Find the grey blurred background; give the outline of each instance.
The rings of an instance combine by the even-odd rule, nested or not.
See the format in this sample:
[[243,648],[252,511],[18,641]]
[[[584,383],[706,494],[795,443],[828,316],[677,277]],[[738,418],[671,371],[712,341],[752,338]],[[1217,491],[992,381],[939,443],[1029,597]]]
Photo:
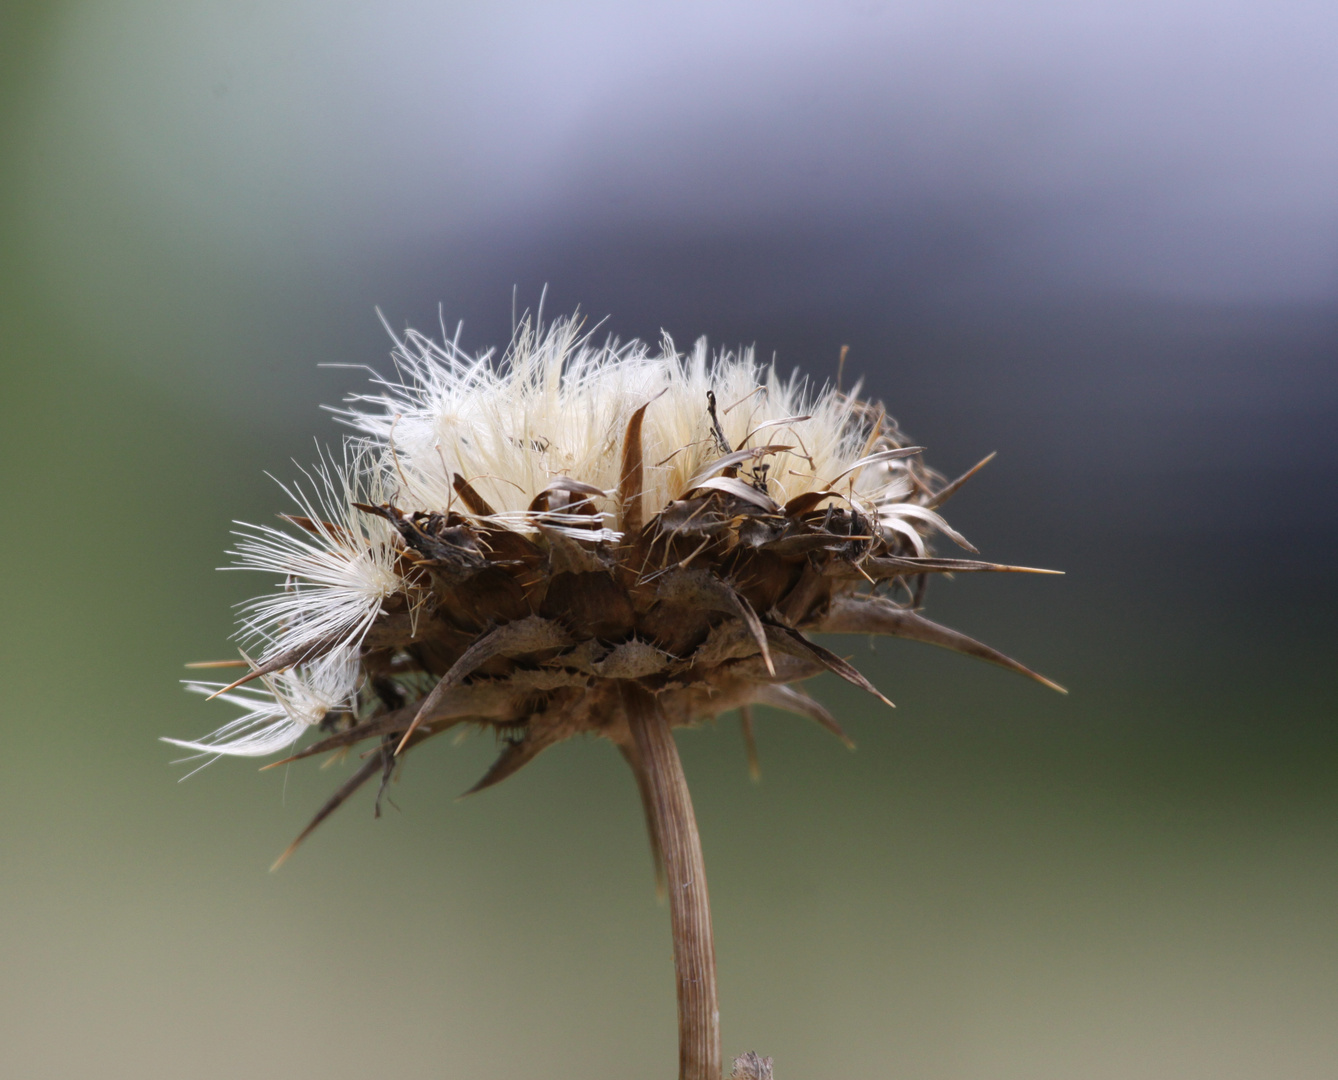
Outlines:
[[607,745],[568,743],[498,790],[455,803],[491,759],[486,738],[415,754],[382,821],[360,799],[329,822],[279,875],[265,869],[338,779],[308,762],[284,775],[224,760],[183,784],[159,735],[198,736],[222,715],[177,689],[183,661],[227,656],[233,605],[265,583],[218,573],[232,518],[264,522],[285,506],[276,486],[340,433],[326,412],[365,377],[343,365],[388,366],[383,327],[456,325],[471,350],[505,343],[513,305],[588,313],[615,334],[743,344],[827,378],[840,350],[945,473],[1000,455],[949,509],[989,558],[1065,568],[1066,578],[936,582],[928,613],[988,640],[1072,687],[1066,700],[1005,673],[907,643],[840,642],[900,705],[894,714],[834,683],[814,684],[860,744],[855,755],[790,717],[764,718],[762,784],[750,785],[732,721],[679,738],[701,821],[715,907],[726,1051],[774,1054],[780,1078],[1321,1078],[1338,1074],[1338,754],[1334,681],[1338,452],[1338,9],[1322,2],[830,3],[10,3],[0,7],[0,309],[5,780],[0,786],[0,1076],[20,1078],[669,1077],[676,1040],[667,912],[655,902],[634,787]]

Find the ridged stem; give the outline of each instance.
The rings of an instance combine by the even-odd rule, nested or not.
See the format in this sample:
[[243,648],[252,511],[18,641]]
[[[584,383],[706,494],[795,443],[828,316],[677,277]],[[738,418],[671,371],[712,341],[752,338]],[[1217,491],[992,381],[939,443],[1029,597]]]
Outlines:
[[676,975],[679,1028],[679,1080],[721,1080],[721,1052],[714,944],[705,870],[695,816],[686,780],[667,718],[652,693],[628,682],[623,691],[624,707],[649,791],[653,823],[663,856],[667,878]]

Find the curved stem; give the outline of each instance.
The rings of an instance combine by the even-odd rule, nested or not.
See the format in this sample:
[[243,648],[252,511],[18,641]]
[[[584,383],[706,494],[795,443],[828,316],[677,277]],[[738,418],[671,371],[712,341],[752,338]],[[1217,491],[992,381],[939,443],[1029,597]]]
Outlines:
[[691,798],[667,718],[652,693],[628,682],[623,688],[623,703],[643,773],[655,831],[664,860],[667,879],[676,974],[679,1028],[679,1080],[721,1080],[719,1013],[713,936],[704,864]]

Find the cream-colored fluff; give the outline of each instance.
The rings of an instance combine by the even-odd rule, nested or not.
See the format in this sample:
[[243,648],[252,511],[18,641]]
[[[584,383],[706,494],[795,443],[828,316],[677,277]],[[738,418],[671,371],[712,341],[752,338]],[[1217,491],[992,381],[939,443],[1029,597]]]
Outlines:
[[261,675],[261,685],[231,689],[219,684],[190,681],[185,684],[191,692],[215,696],[243,710],[242,715],[197,742],[164,737],[163,741],[193,752],[191,757],[244,756],[265,756],[293,745],[307,729],[318,724],[332,711],[350,706],[358,681],[358,659],[356,650],[341,649],[291,671]]
[[[795,448],[767,457],[769,493],[780,502],[833,481],[869,448],[871,419],[855,396],[828,387],[813,395],[797,376],[783,379],[772,365],[758,365],[751,350],[710,355],[704,338],[682,356],[667,336],[656,351],[641,342],[593,344],[576,318],[558,321],[543,330],[523,321],[502,361],[468,356],[453,342],[438,344],[412,331],[397,342],[395,358],[402,382],[382,382],[383,393],[359,397],[345,417],[387,452],[385,466],[406,507],[443,509],[457,501],[450,483],[458,472],[499,512],[520,513],[556,477],[570,477],[611,493],[603,508],[613,513],[611,494],[618,484],[622,441],[630,415],[648,404],[642,431],[647,513],[652,514],[684,493],[688,481],[722,453],[714,438],[707,407],[708,391],[715,394],[721,428],[732,449],[771,444]],[[903,469],[866,469],[840,486],[873,504],[911,493]]]
[[325,642],[356,650],[385,600],[405,586],[395,568],[396,553],[391,541],[393,531],[385,520],[357,509],[353,503],[377,503],[389,497],[376,456],[366,447],[346,443],[342,461],[325,460],[306,473],[304,483],[282,485],[307,527],[291,523],[288,529],[239,523],[234,568],[266,571],[280,576],[274,590],[245,604],[240,637],[262,664],[282,655]]

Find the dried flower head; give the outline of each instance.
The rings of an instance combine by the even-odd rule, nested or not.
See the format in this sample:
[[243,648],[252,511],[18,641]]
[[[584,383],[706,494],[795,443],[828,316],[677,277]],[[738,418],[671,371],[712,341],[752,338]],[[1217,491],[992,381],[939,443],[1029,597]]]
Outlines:
[[[709,356],[704,341],[682,356],[667,337],[656,352],[641,342],[593,344],[574,318],[543,327],[523,321],[500,362],[409,332],[394,350],[400,377],[353,401],[343,417],[358,431],[338,463],[326,462],[288,491],[300,512],[284,516],[289,527],[245,526],[235,552],[239,566],[278,574],[277,588],[246,606],[241,632],[249,672],[229,687],[190,684],[244,709],[243,715],[200,741],[168,740],[203,755],[264,755],[292,744],[310,727],[319,737],[288,761],[371,741],[376,750],[331,797],[293,847],[360,786],[379,774],[384,786],[404,753],[459,724],[491,727],[501,739],[501,754],[472,791],[498,784],[560,740],[591,733],[613,741],[632,767],[645,805],[657,867],[667,868],[680,972],[680,1022],[714,1024],[714,964],[695,826],[670,730],[739,709],[751,744],[751,705],[763,704],[807,716],[845,740],[836,719],[795,684],[827,670],[886,701],[857,669],[810,638],[812,632],[857,632],[913,638],[977,656],[1054,685],[985,645],[924,619],[917,611],[928,574],[1027,569],[931,555],[928,539],[938,534],[976,553],[937,511],[957,488],[926,468],[882,408],[831,386],[816,391],[741,352]],[[683,1076],[720,1076],[718,1038],[684,1029]]]

